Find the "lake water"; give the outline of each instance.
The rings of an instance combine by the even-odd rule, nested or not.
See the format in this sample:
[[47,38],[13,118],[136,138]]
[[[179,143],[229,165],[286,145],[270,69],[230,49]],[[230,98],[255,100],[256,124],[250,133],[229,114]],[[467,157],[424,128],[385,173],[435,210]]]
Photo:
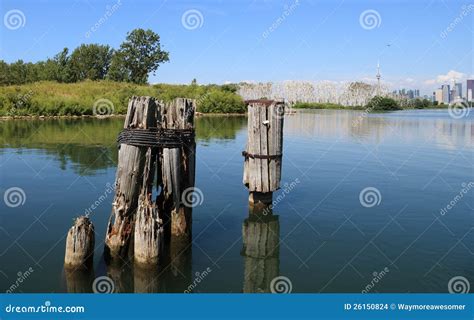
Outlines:
[[[203,203],[193,209],[193,246],[170,264],[150,272],[121,268],[117,270],[108,269],[102,260],[103,242],[113,196],[107,186],[114,184],[117,155],[116,138],[124,119],[14,120],[0,122],[0,190],[3,196],[8,188],[17,187],[24,191],[24,203],[13,207],[0,202],[0,290],[7,291],[17,282],[14,292],[58,292],[87,290],[93,278],[107,274],[114,278],[116,291],[141,291],[152,282],[154,292],[182,292],[194,283],[194,292],[231,292],[268,291],[271,281],[277,276],[287,277],[294,292],[448,292],[448,281],[456,276],[462,276],[474,283],[474,123],[474,112],[461,119],[452,119],[446,111],[403,111],[365,116],[358,111],[300,111],[285,118],[282,186],[287,186],[274,193],[275,205],[272,214],[260,219],[249,218],[248,193],[242,183],[243,161],[241,154],[246,142],[246,117],[201,117],[197,119],[196,187],[202,191]],[[95,275],[70,276],[63,271],[65,236],[74,218],[83,213],[95,203],[99,206],[90,215],[96,231]],[[280,245],[266,257],[254,256],[243,249],[243,229],[254,234],[272,231],[266,236],[279,239]],[[247,248],[259,247],[258,235],[248,238]]]

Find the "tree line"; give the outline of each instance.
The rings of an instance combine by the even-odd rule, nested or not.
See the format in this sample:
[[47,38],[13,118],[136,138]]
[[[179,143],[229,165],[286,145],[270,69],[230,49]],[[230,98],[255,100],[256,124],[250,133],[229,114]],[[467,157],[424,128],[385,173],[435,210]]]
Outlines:
[[0,85],[16,85],[42,81],[55,81],[65,83],[72,83],[87,80],[101,80],[105,79],[122,82],[130,82],[144,85],[148,79],[148,74],[156,71],[161,63],[169,61],[169,53],[161,49],[160,36],[151,30],[135,29],[128,33],[125,40],[118,49],[114,49],[107,45],[93,44],[82,44],[70,53],[67,47],[52,58],[34,63],[19,60],[10,64],[0,59]]

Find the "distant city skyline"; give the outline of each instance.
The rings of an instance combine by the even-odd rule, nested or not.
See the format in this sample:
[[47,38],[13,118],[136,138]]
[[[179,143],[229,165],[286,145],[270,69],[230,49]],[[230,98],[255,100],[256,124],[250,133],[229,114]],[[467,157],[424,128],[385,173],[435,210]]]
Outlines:
[[[281,82],[287,80],[316,81],[363,81],[376,84],[376,65],[380,62],[381,83],[390,89],[413,88],[420,90],[420,95],[431,95],[441,85],[456,80],[466,86],[466,79],[474,79],[474,70],[472,62],[472,18],[474,14],[474,4],[463,1],[446,2],[425,0],[400,3],[388,1],[315,1],[311,0],[261,1],[246,0],[237,2],[216,0],[200,3],[185,1],[148,1],[132,2],[128,0],[94,1],[49,1],[54,5],[24,0],[3,0],[1,9],[2,21],[0,59],[10,62],[20,59],[33,62],[52,57],[66,47],[72,50],[82,43],[102,43],[117,49],[129,30],[136,28],[149,28],[160,34],[163,48],[170,52],[170,62],[162,65],[149,79],[149,83],[190,83],[195,77],[200,84],[249,81],[258,82]],[[20,13],[22,25],[12,27],[7,22],[11,12]]]

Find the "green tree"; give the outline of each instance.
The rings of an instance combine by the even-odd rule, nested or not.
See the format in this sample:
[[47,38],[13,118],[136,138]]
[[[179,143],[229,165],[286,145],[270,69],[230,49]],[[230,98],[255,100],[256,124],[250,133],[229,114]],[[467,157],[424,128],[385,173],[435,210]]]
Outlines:
[[399,104],[398,102],[391,98],[387,97],[379,96],[374,96],[369,102],[366,106],[367,109],[378,111],[387,111],[400,110],[402,109]]
[[108,45],[90,44],[82,44],[72,52],[69,61],[69,81],[74,82],[81,81],[86,79],[97,80],[105,79],[107,73],[111,62],[112,55],[112,51]]
[[136,83],[146,83],[150,72],[156,71],[161,63],[169,61],[169,53],[161,49],[160,36],[151,30],[135,29],[127,34],[126,40],[120,46],[118,58],[121,58],[123,66],[127,71],[129,75],[129,81]]
[[122,53],[118,51],[115,51],[111,59],[111,62],[106,78],[113,81],[124,82],[129,82],[130,80],[130,73],[125,64],[125,61]]

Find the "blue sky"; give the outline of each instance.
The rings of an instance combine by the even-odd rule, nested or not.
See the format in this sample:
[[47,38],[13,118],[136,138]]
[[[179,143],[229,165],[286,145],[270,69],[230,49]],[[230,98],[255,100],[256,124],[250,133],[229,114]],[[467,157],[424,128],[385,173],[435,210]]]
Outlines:
[[[164,49],[170,52],[170,62],[162,65],[155,75],[150,75],[149,82],[188,83],[195,77],[199,83],[218,83],[243,81],[326,80],[332,81],[373,80],[377,61],[381,64],[382,79],[392,88],[420,88],[423,93],[429,93],[440,84],[454,78],[465,79],[474,75],[474,4],[464,1],[369,1],[341,0],[327,1],[303,0],[273,1],[269,0],[253,1],[211,0],[207,1],[119,0],[101,1],[1,0],[1,13],[4,19],[1,31],[1,45],[0,58],[9,62],[19,59],[35,61],[51,57],[65,47],[72,49],[82,43],[102,43],[117,48],[130,30],[140,27],[152,29],[160,35]],[[6,15],[12,10],[19,10],[23,14],[21,27],[7,28]],[[110,16],[99,22],[114,4],[117,9]],[[368,10],[368,21],[361,21],[361,14]],[[190,17],[189,24],[182,22],[187,12]],[[193,14],[198,23],[193,25]],[[91,30],[98,23],[98,29]]]

